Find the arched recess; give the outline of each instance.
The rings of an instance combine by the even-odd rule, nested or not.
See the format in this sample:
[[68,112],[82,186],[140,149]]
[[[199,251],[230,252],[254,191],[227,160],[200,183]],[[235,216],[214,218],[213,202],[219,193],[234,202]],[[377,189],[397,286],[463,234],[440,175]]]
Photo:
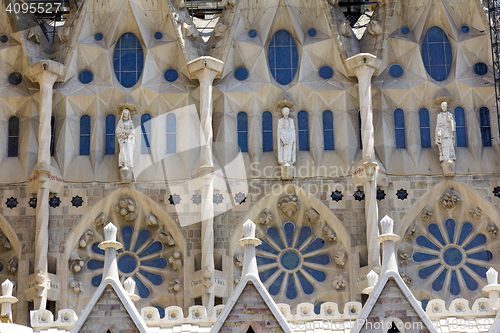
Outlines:
[[264,242],[256,251],[260,278],[277,303],[286,303],[293,307],[303,302],[318,304],[325,302],[337,302],[341,306],[350,300],[349,269],[348,253],[351,247],[351,242],[349,234],[338,218],[317,198],[303,189],[291,184],[287,184],[261,199],[249,212],[234,231],[230,246],[230,252],[234,259],[233,274],[236,281],[240,278],[243,259],[243,249],[237,244],[242,235],[242,225],[248,218],[257,224],[257,237]]
[[498,251],[500,243],[497,234],[500,215],[493,206],[473,190],[450,179],[438,184],[416,202],[398,226],[396,232],[402,238],[397,244],[400,272],[417,299],[424,300],[439,298],[450,304],[453,299],[465,298],[472,302],[481,296],[481,289],[487,284],[486,271],[491,267],[500,266],[500,255]]
[[68,265],[67,298],[76,311],[83,309],[102,279],[102,269],[104,261],[104,252],[97,247],[104,239],[103,227],[111,222],[118,228],[117,240],[125,246],[117,252],[119,275],[122,283],[128,277],[132,277],[136,282],[136,294],[142,297],[137,303],[139,307],[152,305],[169,306],[184,306],[183,288],[184,282],[183,264],[186,251],[185,240],[180,229],[172,219],[159,205],[143,194],[126,186],[117,190],[106,197],[93,207],[80,221],[69,236],[65,246]]

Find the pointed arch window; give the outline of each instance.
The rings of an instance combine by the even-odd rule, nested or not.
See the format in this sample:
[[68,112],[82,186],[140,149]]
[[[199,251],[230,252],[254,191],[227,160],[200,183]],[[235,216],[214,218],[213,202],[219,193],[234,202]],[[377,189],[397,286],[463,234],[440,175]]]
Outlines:
[[405,131],[405,121],[404,112],[403,110],[398,108],[394,112],[394,118],[395,134],[396,148],[398,149],[402,149],[406,148]]
[[55,152],[55,145],[54,147],[55,139],[55,127],[56,123],[55,122],[55,118],[53,117],[51,117],[51,136],[50,151],[50,155],[53,156],[54,156]]
[[269,67],[272,75],[278,83],[285,85],[289,84],[295,76],[297,70],[299,57],[295,41],[292,35],[285,30],[280,30],[275,33],[271,39],[268,51],[268,57]]
[[361,150],[363,149],[362,138],[362,125],[361,114],[359,110],[358,112],[358,120],[359,138],[359,149]]
[[237,118],[237,127],[238,141],[238,145],[242,153],[243,152],[248,152],[248,118],[247,113],[242,111],[238,113]]
[[263,140],[263,150],[264,152],[268,152],[273,151],[273,118],[271,112],[267,111],[265,111],[262,116],[262,120]]
[[141,116],[141,127],[142,137],[143,135],[141,142],[141,154],[149,154],[151,151],[151,115],[147,113],[146,113]]
[[334,134],[333,119],[333,115],[332,111],[328,110],[327,110],[323,112],[323,126],[324,146],[324,150],[326,151],[330,151],[334,150]]
[[105,119],[105,155],[115,155],[115,151],[116,137],[115,133],[116,127],[116,118],[113,114],[108,114]]
[[177,144],[176,135],[177,126],[176,121],[176,115],[173,113],[169,113],[166,117],[166,133],[167,145],[166,150],[167,148],[167,153],[176,153]]
[[309,151],[309,142],[308,113],[305,111],[300,111],[297,116],[298,120],[298,126],[299,146],[299,150],[302,151]]
[[82,156],[86,156],[90,155],[90,144],[91,124],[91,120],[90,116],[86,115],[82,115],[80,119],[80,155]]
[[13,116],[9,118],[8,125],[8,151],[7,156],[10,157],[17,157],[18,155],[19,139],[19,118],[15,116]]
[[458,106],[455,110],[456,133],[456,139],[457,147],[467,147],[467,139],[465,123],[465,113],[463,108]]
[[431,146],[430,125],[429,116],[429,112],[427,109],[423,108],[419,110],[419,121],[420,127],[421,147],[424,148],[430,148]]
[[482,143],[483,147],[488,147],[492,146],[491,134],[490,117],[490,113],[488,108],[486,107],[481,107],[479,112],[480,116],[481,135],[482,139]]

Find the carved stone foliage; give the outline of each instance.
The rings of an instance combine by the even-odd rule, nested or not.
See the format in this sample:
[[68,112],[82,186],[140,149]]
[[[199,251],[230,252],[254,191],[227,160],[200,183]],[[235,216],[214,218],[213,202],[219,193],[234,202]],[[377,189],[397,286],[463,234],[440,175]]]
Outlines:
[[448,191],[450,192],[445,193],[441,199],[439,201],[444,208],[450,209],[455,207],[462,202],[461,201],[461,200],[457,193],[453,191]]
[[82,236],[80,239],[79,244],[79,246],[83,248],[87,246],[94,238],[94,234],[89,228]]
[[238,267],[243,267],[243,263],[244,255],[241,253],[237,253],[235,256],[235,262]]
[[272,212],[266,209],[264,210],[263,210],[259,216],[258,221],[259,223],[264,224],[268,224],[272,221],[273,217]]
[[124,221],[130,222],[136,219],[137,217],[136,210],[136,206],[133,200],[129,198],[125,198],[121,200],[120,200],[116,206],[115,204],[115,212],[119,213],[126,220]]
[[340,274],[336,276],[333,282],[333,287],[337,290],[344,288],[347,286],[347,279],[342,275]]
[[313,208],[309,208],[305,213],[305,217],[307,221],[311,223],[315,223],[319,221],[320,217],[320,214]]
[[297,197],[293,195],[286,195],[282,197],[281,197],[278,202],[278,206],[280,209],[286,216],[291,217],[300,207],[300,202],[299,202]]

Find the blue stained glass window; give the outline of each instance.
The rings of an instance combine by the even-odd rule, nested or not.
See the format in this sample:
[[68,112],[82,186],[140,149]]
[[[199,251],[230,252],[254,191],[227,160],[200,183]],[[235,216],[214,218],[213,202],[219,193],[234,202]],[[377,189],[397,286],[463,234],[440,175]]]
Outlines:
[[482,143],[483,147],[488,147],[492,146],[491,134],[490,117],[490,113],[488,108],[486,107],[481,107],[479,112],[480,116],[481,135],[482,139]]
[[305,278],[303,274],[299,271],[298,273],[297,271],[297,276],[304,292],[306,295],[310,295],[314,292],[314,288],[312,284]]
[[323,124],[324,146],[324,150],[327,151],[334,150],[334,136],[333,117],[333,113],[329,110],[327,110],[323,112]]
[[167,260],[164,258],[157,258],[155,259],[143,261],[142,260],[141,265],[150,267],[159,268],[165,268],[168,264]]
[[157,41],[158,40],[162,39],[163,35],[162,32],[158,31],[156,33],[155,31],[154,37]]
[[127,274],[131,273],[132,272],[136,269],[138,264],[137,261],[134,256],[133,256],[129,254],[125,254],[120,257],[117,262],[118,266],[118,267],[122,273]]
[[113,114],[108,114],[105,119],[105,155],[115,155],[115,149],[116,141],[115,136],[116,122],[116,118]]
[[436,291],[441,291],[444,285],[445,278],[448,271],[448,269],[444,269],[434,281],[432,284],[432,289]]
[[282,282],[284,278],[285,274],[283,271],[269,287],[269,293],[274,296],[278,294],[280,290]]
[[91,283],[94,287],[98,287],[101,283],[102,279],[102,274],[100,274],[92,278]]
[[481,251],[479,252],[467,255],[468,258],[485,261],[489,261],[492,260],[493,256],[491,252],[489,251]]
[[330,263],[330,257],[327,255],[321,255],[317,256],[305,258],[304,259],[305,262],[317,264],[326,265]]
[[433,274],[436,270],[442,266],[442,264],[440,263],[435,264],[430,266],[428,266],[419,270],[418,275],[421,279],[426,279]]
[[103,256],[105,255],[105,251],[99,248],[99,243],[97,242],[95,243],[93,243],[91,248],[94,253],[99,254]]
[[456,139],[457,147],[467,147],[467,140],[465,122],[465,116],[464,109],[461,107],[456,107],[455,110],[456,133]]
[[413,255],[413,260],[416,262],[422,262],[435,259],[438,259],[438,255],[426,253],[420,252],[415,252]]
[[450,247],[445,250],[443,254],[443,258],[446,263],[451,266],[456,266],[460,264],[462,262],[463,258],[462,252],[457,248],[455,247]]
[[416,243],[419,245],[429,249],[438,251],[440,250],[438,246],[437,246],[432,242],[430,240],[423,236],[418,236],[416,240]]
[[162,307],[158,305],[155,305],[157,306],[153,306],[158,309],[159,314],[160,318],[164,318],[165,316],[165,309]]
[[91,124],[91,120],[90,116],[86,115],[82,115],[80,119],[80,155],[82,156],[86,156],[90,155],[90,144]]
[[487,74],[488,70],[488,66],[483,62],[477,62],[473,67],[474,72],[478,75],[481,76]]
[[256,256],[256,260],[258,265],[260,266],[261,265],[271,264],[276,262],[276,259],[274,258],[269,258],[260,256]]
[[242,153],[243,152],[248,152],[248,117],[246,113],[244,112],[239,112],[237,116],[237,127],[238,141],[238,145]]
[[150,236],[150,235],[149,231],[143,229],[143,230],[140,231],[135,245],[133,251],[136,252],[138,251],[147,240]]
[[428,226],[428,230],[436,240],[437,239],[442,245],[446,245],[447,244],[444,238],[438,225],[434,223]]
[[139,273],[145,277],[151,282],[155,285],[161,285],[163,281],[163,279],[161,275],[146,271],[142,270],[139,270]]
[[1,35],[0,38],[0,42],[3,43],[7,43],[9,39],[10,38],[6,35]]
[[321,305],[325,302],[319,302],[315,304],[314,309],[314,313],[319,315],[321,311]]
[[103,39],[103,34],[101,33],[96,33],[94,36],[95,40],[100,41]]
[[450,289],[451,294],[456,296],[457,295],[460,293],[460,284],[459,286],[457,275],[455,270],[452,270],[451,274]]
[[401,28],[401,33],[404,35],[406,35],[410,33],[410,29],[408,27],[405,27]]
[[460,272],[465,282],[468,289],[471,290],[477,290],[478,286],[478,283],[471,277],[469,273],[468,273],[462,268],[460,268]]
[[326,280],[326,273],[323,272],[312,268],[307,266],[303,266],[302,269],[309,274],[316,280],[319,282],[322,282]]
[[93,270],[100,269],[104,267],[104,261],[94,260],[95,259],[90,259],[87,263],[87,267],[91,270]]
[[462,33],[468,33],[470,30],[470,28],[466,25],[462,25],[460,29]]
[[454,243],[454,238],[455,234],[456,224],[455,220],[451,219],[447,219],[445,222],[445,225],[448,236],[449,244]]
[[321,78],[327,80],[331,78],[332,78],[334,73],[332,68],[329,66],[322,66],[319,70],[319,72],[318,73]]
[[162,243],[158,241],[154,241],[156,242],[151,243],[147,248],[138,254],[138,257],[141,258],[148,256],[148,255],[156,253],[161,251],[163,247]]
[[425,299],[421,300],[421,305],[423,310],[426,311],[427,306],[429,301],[428,299]]
[[300,247],[304,242],[311,234],[312,233],[312,229],[311,228],[306,226],[301,229],[297,243],[295,247],[297,249],[301,248]]
[[289,299],[295,299],[297,296],[297,290],[295,284],[294,278],[292,274],[289,274],[288,276],[288,280],[286,294]]
[[249,30],[248,35],[250,38],[254,38],[257,37],[258,34],[256,30],[252,29],[253,30]]
[[292,244],[294,232],[295,230],[295,226],[293,223],[289,222],[287,222],[283,227],[287,241],[287,243],[288,247],[292,247],[293,244]]
[[129,88],[134,86],[139,80],[142,73],[144,62],[144,56],[142,47],[140,42],[134,34],[130,33],[126,33],[120,37],[116,44],[113,57],[114,70],[118,80],[124,87]]
[[8,79],[9,83],[12,85],[18,85],[23,81],[23,77],[21,73],[17,72],[13,72],[9,74]]
[[483,234],[477,234],[463,249],[466,251],[477,247],[486,243],[487,239],[485,235]]
[[486,278],[486,273],[488,269],[482,266],[480,266],[467,262],[466,261],[466,266],[467,266],[482,278]]
[[18,155],[19,137],[19,118],[15,116],[9,118],[8,125],[8,143],[7,156],[10,157],[17,157]]
[[402,66],[398,64],[394,64],[389,67],[389,74],[394,78],[398,78],[402,76],[404,72],[404,70]]
[[278,231],[275,227],[271,227],[267,229],[267,233],[269,236],[279,248],[283,249],[285,247],[281,239],[280,235]]
[[297,116],[298,120],[298,124],[299,146],[299,150],[302,151],[309,151],[309,144],[308,119],[308,115],[306,111],[300,111]]
[[179,75],[177,71],[178,70],[172,69],[174,68],[168,68],[164,73],[164,77],[167,82],[174,82],[178,79]]
[[176,135],[176,128],[177,130],[176,121],[176,115],[173,113],[169,113],[166,117],[166,127],[167,153],[176,153],[177,144]]
[[298,267],[300,263],[300,259],[299,255],[295,252],[290,250],[291,251],[286,251],[282,254],[281,259],[281,263],[283,267],[289,270],[293,270],[297,268]]
[[256,247],[256,249],[262,251],[271,253],[277,255],[279,252],[275,249],[268,243],[264,240],[262,240],[262,244]]
[[84,84],[87,84],[93,81],[93,74],[89,70],[85,70],[81,72],[80,73],[78,76],[79,81]]
[[275,33],[271,39],[268,51],[268,60],[271,73],[278,83],[285,85],[289,84],[295,76],[298,65],[298,53],[295,41],[291,34],[285,30],[280,30]]
[[396,148],[401,149],[402,149],[406,148],[405,131],[405,122],[404,111],[401,109],[396,109],[394,112],[394,118],[395,134]]
[[316,29],[312,28],[308,30],[308,34],[310,37],[314,37],[318,34],[317,33]]
[[459,245],[463,245],[462,244],[466,238],[467,238],[474,228],[472,224],[469,222],[463,223],[459,239],[457,244]]
[[259,271],[259,276],[262,282],[264,282],[268,280],[279,268],[278,267],[274,267],[267,270],[260,272]]
[[359,147],[361,151],[363,149],[362,140],[362,125],[361,114],[359,110],[358,113],[358,120],[359,138]]
[[421,147],[424,148],[430,148],[431,146],[430,124],[429,117],[429,112],[427,109],[423,108],[419,110],[420,135],[421,139]]
[[234,73],[234,76],[237,80],[242,81],[246,80],[248,78],[249,74],[248,70],[244,67],[240,67],[236,69]]
[[267,111],[265,111],[262,115],[262,120],[263,142],[263,151],[266,152],[273,151],[273,118],[271,112]]
[[150,153],[151,141],[151,115],[150,115],[146,113],[141,116],[141,130],[142,134],[141,147],[141,154],[148,154]]
[[302,252],[303,255],[307,254],[307,253],[321,249],[325,246],[325,241],[321,238],[316,238],[313,242],[306,247]]
[[443,81],[447,78],[451,71],[452,61],[452,49],[448,38],[443,30],[438,27],[433,27],[428,30],[423,39],[422,46],[422,56],[424,65],[427,71],[432,78],[437,81]]
[[141,298],[148,298],[150,294],[150,291],[148,287],[146,287],[144,283],[135,275],[133,275],[133,278],[136,283],[136,287],[139,295]]

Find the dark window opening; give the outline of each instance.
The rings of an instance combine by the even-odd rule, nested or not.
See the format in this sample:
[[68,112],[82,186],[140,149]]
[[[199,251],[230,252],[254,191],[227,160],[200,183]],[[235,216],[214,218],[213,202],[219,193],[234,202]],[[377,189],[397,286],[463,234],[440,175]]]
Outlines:
[[52,314],[56,314],[56,301],[51,300],[47,300],[47,307],[46,305],[47,310],[51,312]]
[[48,273],[55,274],[57,274],[57,259],[54,257],[50,257],[49,255],[48,260],[48,264],[47,262],[48,268],[47,267]]
[[201,306],[202,304],[202,297],[196,297],[195,300],[195,305],[197,305]]
[[264,152],[268,152],[273,151],[273,118],[271,112],[267,111],[265,111],[262,115],[262,120],[263,142],[263,150]]
[[308,129],[309,131],[308,122],[308,113],[305,111],[300,111],[298,114],[298,124],[299,146],[299,150],[302,151],[309,151],[309,134]]
[[395,326],[397,325],[393,322],[392,321],[392,325],[391,328],[386,332],[389,333],[398,333],[401,331]]
[[248,117],[246,113],[244,112],[239,112],[237,116],[237,127],[238,145],[242,153],[243,152],[248,152]]
[[222,297],[215,297],[214,305],[217,306],[217,305],[221,305],[223,304],[223,300]]
[[[27,304],[27,318],[31,318],[31,311],[34,311],[34,302],[32,301],[28,301]],[[31,324],[31,320],[28,320],[28,326],[31,327],[32,327]]]
[[108,114],[105,119],[105,155],[115,155],[115,147],[116,141],[115,137],[116,123],[116,118],[113,114]]
[[214,266],[215,270],[223,271],[222,270],[222,254],[218,253],[214,253]]
[[361,294],[361,302],[363,307],[367,301],[369,297],[369,295],[365,294]]
[[9,119],[8,124],[8,157],[17,157],[18,155],[19,139],[19,118],[15,116],[14,116]]
[[247,333],[255,333],[252,327],[253,326],[249,326],[248,330],[247,328]]
[[54,145],[55,139],[55,119],[53,116],[51,119],[51,136],[50,151],[50,155],[53,156],[54,156],[55,149]]

